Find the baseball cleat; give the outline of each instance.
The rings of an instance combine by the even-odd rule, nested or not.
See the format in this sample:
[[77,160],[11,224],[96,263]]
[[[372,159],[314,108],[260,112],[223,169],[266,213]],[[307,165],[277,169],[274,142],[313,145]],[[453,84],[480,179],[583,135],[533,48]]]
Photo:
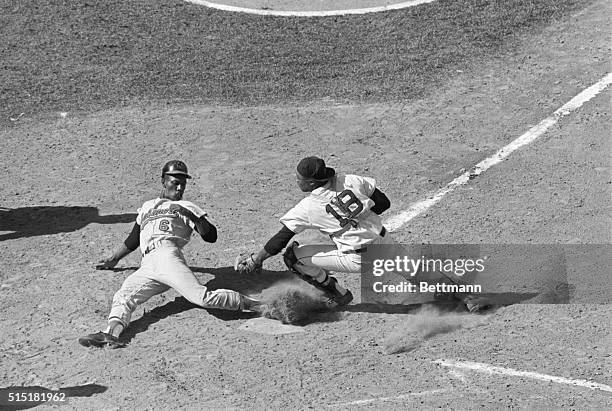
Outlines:
[[462,298],[462,302],[470,313],[477,313],[485,311],[493,308],[493,304],[487,299],[483,297],[469,296]]
[[343,295],[339,294],[329,298],[327,304],[334,307],[340,307],[348,305],[353,299],[353,295],[350,290],[346,290],[348,291]]
[[125,343],[119,341],[117,337],[115,337],[110,334],[100,331],[100,332],[92,334],[79,338],[78,342],[82,345],[86,347],[96,347],[101,348],[107,346],[114,348],[120,348],[125,347]]

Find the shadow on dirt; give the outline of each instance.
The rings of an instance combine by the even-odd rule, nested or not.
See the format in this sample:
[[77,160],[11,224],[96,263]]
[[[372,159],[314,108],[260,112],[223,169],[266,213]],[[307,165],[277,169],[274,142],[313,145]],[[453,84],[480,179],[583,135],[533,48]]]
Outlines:
[[[144,332],[152,325],[170,316],[174,315],[193,309],[205,310],[203,308],[190,302],[183,297],[176,297],[175,299],[161,306],[159,306],[150,311],[145,312],[143,316],[132,322],[129,325],[121,335],[121,341],[128,343],[138,334]],[[210,310],[213,311],[223,311],[221,310]],[[234,313],[236,312],[230,311],[228,313]],[[249,313],[250,316],[254,315]],[[248,313],[242,313],[243,315]]]
[[[256,294],[278,281],[293,276],[289,273],[265,271],[260,274],[244,274],[236,273],[232,267],[211,268],[199,267],[190,267],[194,273],[206,273],[215,277],[204,284],[209,290],[222,289],[229,289],[237,291],[243,294]],[[204,310],[209,314],[224,321],[228,321],[258,317],[258,313],[203,308],[190,302],[183,297],[178,297],[173,300],[146,313],[141,317],[131,323],[121,336],[122,341],[128,343],[138,334],[144,332],[153,324],[167,317],[192,309],[199,309]],[[116,270],[124,270],[129,268],[124,268]]]
[[[267,271],[257,274],[244,274],[236,273],[232,267],[211,268],[199,267],[191,267],[192,271],[211,275],[215,277],[203,284],[211,290],[220,289],[231,289],[247,295],[259,295],[265,290],[280,282],[296,280],[296,276],[286,271],[281,272]],[[341,319],[340,312],[357,312],[399,314],[413,314],[427,304],[443,312],[465,312],[465,307],[460,301],[449,299],[425,304],[401,304],[359,303],[340,308],[329,310],[313,310],[307,318],[300,321],[298,325],[303,325],[318,322],[333,322]],[[231,321],[259,317],[258,313],[203,308],[188,301],[183,297],[178,297],[173,300],[146,313],[140,318],[132,322],[122,335],[121,341],[128,343],[138,334],[144,332],[153,324],[168,317],[193,309],[205,310],[209,314],[223,321]],[[508,305],[529,302],[541,294],[535,293],[500,293],[496,294],[482,294],[493,303],[493,309]]]
[[[373,303],[360,303],[343,307],[340,311],[351,312],[383,313],[390,314],[412,314],[425,306],[431,306],[442,312],[466,312],[465,305],[460,301],[452,299],[445,300],[419,304],[395,304]],[[546,300],[541,299],[542,293],[531,292],[529,293],[507,292],[503,293],[483,293],[477,295],[490,302],[491,307],[483,311],[486,313],[502,307],[516,304],[535,303],[542,303],[549,304],[566,303],[570,300],[563,302],[559,299],[553,300],[552,299]]]
[[[324,311],[319,305],[311,310],[297,322],[285,322],[303,326],[311,323],[326,322],[333,322],[341,320],[340,312],[355,312],[397,314],[414,314],[426,306],[434,308],[439,312],[455,313],[460,312],[466,312],[466,307],[462,302],[446,296],[443,300],[426,303],[409,304],[359,303]],[[260,294],[274,285],[281,283],[287,284],[295,281],[297,277],[289,272],[262,271],[262,273],[248,275],[236,273],[232,267],[213,268],[191,267],[194,272],[211,274],[215,277],[204,284],[210,289],[230,289],[249,295]],[[121,336],[121,341],[128,343],[138,334],[144,332],[153,324],[168,317],[192,309],[200,309],[217,318],[226,321],[259,317],[258,313],[203,308],[190,302],[183,297],[178,297],[164,305],[155,308],[131,323]],[[483,312],[490,313],[501,307],[510,305],[530,303],[549,304],[567,303],[569,299],[564,298],[565,294],[558,291],[561,287],[555,287],[554,298],[549,298],[549,292],[532,293],[523,293],[513,292],[482,294],[478,295],[491,302],[491,307]]]
[[[295,278],[295,276],[289,272],[280,272],[264,270],[260,273],[241,274],[236,272],[233,267],[210,268],[192,267],[193,272],[212,274],[214,278],[203,284],[211,290],[220,289],[229,289],[234,290],[246,295],[257,295],[277,282]],[[205,309],[212,315],[219,319],[226,321],[257,317],[257,314],[234,311],[211,309]]]
[[0,235],[0,241],[29,237],[54,234],[79,230],[92,223],[109,224],[135,222],[136,214],[132,213],[100,216],[97,207],[67,206],[41,206],[39,207],[26,207],[11,209],[0,207],[0,231],[11,231],[13,232]]
[[213,275],[215,277],[204,284],[208,288],[213,290],[222,288],[231,289],[247,295],[258,294],[279,281],[290,280],[297,278],[295,275],[287,271],[272,271],[264,270],[260,273],[241,274],[236,272],[233,267],[208,268],[198,267],[191,267],[192,271],[199,273],[205,273]]
[[53,390],[40,386],[27,386],[29,387],[17,386],[4,388],[0,388],[0,409],[5,410],[20,410],[32,408],[45,403],[48,405],[62,405],[67,403],[70,397],[90,397],[95,394],[103,393],[109,388],[98,384],[89,384],[81,386],[65,387],[58,390]]
[[[194,273],[205,273],[215,276],[210,281],[203,283],[209,290],[222,289],[231,289],[247,295],[257,294],[279,281],[295,277],[291,273],[285,272],[264,271],[259,274],[244,274],[236,273],[232,267],[211,268],[199,267],[190,267]],[[254,318],[260,316],[257,313],[204,308],[190,302],[183,297],[176,297],[174,300],[145,313],[142,317],[132,322],[121,335],[121,341],[128,343],[138,334],[144,332],[153,324],[170,316],[178,314],[188,310],[195,309],[205,310],[209,314],[224,321]],[[139,267],[112,268],[110,271],[120,271],[135,270]]]
[[[258,274],[244,274],[236,273],[232,267],[211,268],[199,267],[190,267],[194,273],[205,273],[215,277],[204,284],[209,290],[222,289],[231,289],[246,295],[254,295],[259,294],[264,290],[279,282],[296,279],[295,275],[288,272],[262,271]],[[168,317],[193,309],[205,310],[209,314],[223,321],[229,321],[255,318],[261,316],[257,313],[217,309],[203,308],[190,302],[183,297],[178,297],[173,300],[148,312],[138,319],[130,323],[129,327],[121,334],[121,342],[129,343],[137,334],[144,332],[153,324]],[[312,318],[299,324],[302,325],[314,322],[332,322],[340,319],[336,311],[314,312]],[[136,267],[128,267],[112,270],[121,271]]]
[[340,308],[337,310],[347,312],[379,313],[390,314],[413,314],[424,306],[431,306],[443,312],[454,312],[460,310],[462,310],[457,302],[448,302],[435,302],[424,304],[395,304],[373,303],[359,303]]
[[124,267],[114,267],[109,269],[105,269],[102,271],[124,272],[125,271],[135,271],[139,269],[141,267],[137,266],[126,266]]

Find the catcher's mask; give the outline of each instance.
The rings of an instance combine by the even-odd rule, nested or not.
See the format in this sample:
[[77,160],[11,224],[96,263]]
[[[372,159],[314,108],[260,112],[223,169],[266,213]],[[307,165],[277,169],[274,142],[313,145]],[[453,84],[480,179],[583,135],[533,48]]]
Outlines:
[[183,176],[188,179],[192,178],[188,173],[187,167],[185,163],[179,160],[171,160],[164,165],[162,171],[162,178],[167,174],[168,175]]

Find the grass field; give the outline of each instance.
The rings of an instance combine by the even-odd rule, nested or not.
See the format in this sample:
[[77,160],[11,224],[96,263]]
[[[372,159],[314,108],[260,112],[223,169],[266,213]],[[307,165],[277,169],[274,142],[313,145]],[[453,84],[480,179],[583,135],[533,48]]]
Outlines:
[[30,115],[52,111],[92,110],[154,102],[252,105],[294,101],[302,102],[320,99],[367,102],[413,99],[436,88],[459,70],[467,70],[485,59],[509,52],[520,36],[568,15],[589,1],[513,0],[500,2],[480,1],[441,1],[409,9],[371,15],[321,18],[270,18],[216,11],[179,1],[148,1],[2,2],[2,91],[0,95],[3,121],[22,112]]

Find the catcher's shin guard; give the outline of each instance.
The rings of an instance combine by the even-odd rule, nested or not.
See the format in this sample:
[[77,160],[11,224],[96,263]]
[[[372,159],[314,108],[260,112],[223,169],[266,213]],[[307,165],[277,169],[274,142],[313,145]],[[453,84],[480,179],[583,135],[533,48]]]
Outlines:
[[318,283],[320,289],[324,290],[326,294],[330,299],[329,303],[339,306],[343,306],[349,304],[353,300],[353,296],[350,290],[346,290],[345,294],[341,294],[337,286],[338,282],[336,278],[328,275],[323,283]]
[[352,301],[353,297],[352,293],[348,289],[345,294],[341,294],[336,286],[338,282],[337,282],[336,278],[326,275],[324,282],[318,282],[312,277],[301,273],[294,267],[299,264],[300,264],[294,252],[294,248],[300,244],[295,240],[292,244],[287,247],[283,256],[284,261],[289,270],[301,279],[312,285],[316,288],[324,292],[327,297],[329,298],[331,303],[340,306],[346,305]]
[[292,273],[296,275],[301,279],[305,281],[319,289],[327,293],[327,291],[322,285],[312,277],[301,273],[294,267],[299,264],[300,264],[294,252],[294,247],[296,247],[300,244],[296,241],[288,246],[283,254],[283,259],[285,264]]

